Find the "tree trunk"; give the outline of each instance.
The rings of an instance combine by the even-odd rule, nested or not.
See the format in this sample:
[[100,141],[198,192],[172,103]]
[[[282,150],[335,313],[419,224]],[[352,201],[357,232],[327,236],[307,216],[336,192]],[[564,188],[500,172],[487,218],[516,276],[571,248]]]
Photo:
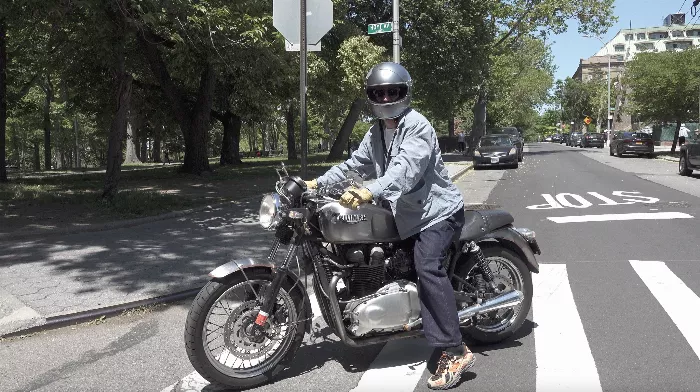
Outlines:
[[6,67],[7,69],[6,34],[5,19],[0,17],[0,182],[7,182],[6,153],[5,139],[6,133],[7,112]]
[[129,74],[125,72],[125,56],[120,53],[116,72],[115,89],[115,99],[114,116],[111,123],[108,140],[108,148],[107,165],[104,190],[102,196],[103,199],[112,200],[117,193],[120,176],[120,172],[122,161],[122,140],[126,131],[130,106],[133,77]]
[[40,157],[40,149],[39,142],[35,140],[33,143],[34,157],[34,169],[35,171],[39,171],[41,170]]
[[190,110],[185,105],[186,97],[176,86],[158,50],[157,43],[162,41],[148,29],[142,29],[141,33],[137,35],[153,74],[158,81],[165,95],[168,99],[173,115],[179,121],[185,144],[185,153],[183,165],[180,171],[199,175],[206,171],[210,171],[207,155],[206,140],[209,127],[211,106],[212,106],[215,81],[215,74],[211,64],[207,64],[205,69],[202,73],[198,94],[194,108]]
[[75,168],[80,168],[81,166],[80,158],[79,139],[79,124],[78,119],[76,116],[74,119],[74,131],[75,143],[74,148],[75,164]]
[[672,153],[675,152],[679,136],[679,132],[682,124],[681,120],[677,120],[676,124],[676,128],[674,134],[674,138],[672,144],[671,151]]
[[228,111],[221,116],[219,118],[223,126],[223,135],[220,159],[220,166],[240,164],[242,163],[240,155],[240,141],[242,121],[240,117]]
[[487,103],[486,92],[483,86],[479,89],[479,93],[473,109],[474,119],[471,133],[469,139],[468,154],[472,154],[481,137],[485,134],[486,128],[486,109]]
[[327,162],[343,159],[343,152],[348,143],[351,134],[361,112],[364,99],[357,99],[352,102],[347,115],[335,140],[326,159]]
[[141,162],[149,162],[148,149],[148,139],[145,128],[142,122],[138,130],[138,134],[140,135],[139,139],[140,156]]
[[153,153],[152,154],[154,163],[162,163],[162,126],[154,126],[154,130]]
[[126,128],[126,156],[124,162],[125,164],[142,163],[137,155],[136,148],[134,144],[134,133],[131,122],[128,122]]
[[53,100],[53,89],[50,82],[50,80],[47,76],[47,84],[45,88],[45,98],[43,114],[44,142],[44,166],[45,170],[50,171],[52,166],[51,147],[51,128],[50,107]]
[[454,137],[455,135],[455,124],[454,115],[452,114],[451,113],[448,122],[448,131],[449,137]]
[[285,117],[287,128],[287,142],[288,156],[288,160],[293,160],[297,159],[296,147],[295,134],[295,117],[293,109],[292,102],[290,102],[286,112]]

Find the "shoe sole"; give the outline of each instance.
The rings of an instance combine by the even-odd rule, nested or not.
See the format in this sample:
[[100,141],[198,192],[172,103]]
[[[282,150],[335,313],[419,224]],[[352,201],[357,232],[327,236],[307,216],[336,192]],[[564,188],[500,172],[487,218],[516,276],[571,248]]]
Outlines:
[[432,386],[428,385],[428,388],[434,390],[446,390],[451,388],[455,386],[461,379],[461,375],[475,365],[476,357],[473,355],[472,359],[459,373],[455,375],[454,379],[451,382],[441,386]]

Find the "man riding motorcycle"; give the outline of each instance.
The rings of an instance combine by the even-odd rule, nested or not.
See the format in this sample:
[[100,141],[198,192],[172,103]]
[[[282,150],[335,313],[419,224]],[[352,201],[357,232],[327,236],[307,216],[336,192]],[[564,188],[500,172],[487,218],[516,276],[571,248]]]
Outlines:
[[460,192],[451,181],[442,159],[435,130],[425,117],[410,107],[412,80],[407,70],[398,63],[384,62],[373,67],[366,76],[365,89],[372,114],[380,120],[370,128],[358,148],[347,161],[333,167],[317,179],[306,181],[307,187],[314,188],[344,180],[346,171],[355,170],[367,178],[376,178],[376,181],[363,188],[349,190],[341,196],[340,203],[346,207],[357,208],[360,204],[382,199],[389,202],[401,239],[415,237],[414,247],[415,265],[419,280],[419,293],[424,332],[429,345],[442,351],[435,374],[427,380],[430,389],[448,389],[457,384],[462,373],[474,365],[475,357],[463,342],[458,320],[455,295],[442,262],[446,255],[446,251],[454,236],[464,225],[464,203]]

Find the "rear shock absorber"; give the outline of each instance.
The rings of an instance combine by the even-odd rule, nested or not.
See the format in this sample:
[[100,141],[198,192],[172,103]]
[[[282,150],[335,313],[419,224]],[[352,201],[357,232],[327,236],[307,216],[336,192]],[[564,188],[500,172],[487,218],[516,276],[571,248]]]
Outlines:
[[495,289],[496,287],[494,282],[494,278],[493,273],[488,264],[483,253],[482,249],[473,241],[469,245],[469,252],[473,254],[476,259],[477,266],[481,269],[484,279],[491,289]]

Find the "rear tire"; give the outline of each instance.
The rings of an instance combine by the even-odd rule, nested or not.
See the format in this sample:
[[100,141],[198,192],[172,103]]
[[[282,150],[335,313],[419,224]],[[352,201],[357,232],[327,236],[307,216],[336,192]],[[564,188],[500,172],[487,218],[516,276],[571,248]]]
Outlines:
[[692,173],[692,169],[688,168],[687,162],[687,158],[685,154],[681,154],[679,161],[679,174],[682,176],[690,176]]
[[[532,301],[533,292],[533,288],[531,272],[526,265],[517,254],[499,245],[493,246],[482,245],[482,250],[487,261],[491,263],[496,260],[507,261],[521,277],[523,286],[519,288],[523,293],[524,297],[523,301],[519,306],[517,313],[508,324],[499,327],[494,329],[481,328],[478,326],[472,326],[462,329],[463,334],[466,338],[479,343],[486,343],[490,344],[502,341],[510,337],[518,331],[522,325],[530,310]],[[475,259],[471,257],[468,261],[457,267],[456,274],[463,278],[465,278],[470,270],[475,267]],[[497,275],[496,270],[493,275]]]

